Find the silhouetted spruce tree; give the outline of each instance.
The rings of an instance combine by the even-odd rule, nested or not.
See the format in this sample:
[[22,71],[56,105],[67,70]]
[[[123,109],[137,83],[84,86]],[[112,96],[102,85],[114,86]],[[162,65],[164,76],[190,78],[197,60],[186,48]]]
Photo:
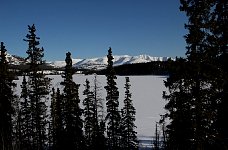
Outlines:
[[[13,149],[18,149],[20,146],[20,138],[21,134],[20,130],[20,126],[19,122],[20,118],[20,106],[19,102],[20,103],[18,95],[14,94],[12,100],[11,104],[13,108],[12,121],[12,137],[13,145]],[[14,72],[11,72],[10,70],[11,77],[15,76]],[[16,86],[16,83],[15,84]]]
[[[15,112],[16,112],[14,117],[13,118],[13,149],[21,149],[21,145],[22,141],[21,142],[22,137],[21,126],[22,128],[21,121],[21,115],[19,103],[18,103],[16,107]],[[20,100],[16,101],[19,102],[19,101]]]
[[[168,115],[171,120],[171,124],[167,126],[169,135],[168,143],[169,149],[175,149],[179,148],[184,149],[221,149],[220,145],[217,141],[217,134],[218,132],[215,123],[218,117],[217,116],[221,109],[218,106],[221,101],[220,93],[221,89],[219,83],[221,78],[224,82],[226,79],[221,76],[221,69],[219,65],[221,60],[217,58],[221,56],[218,42],[221,36],[221,33],[218,37],[215,30],[218,26],[216,25],[217,19],[221,17],[216,15],[216,9],[219,3],[227,7],[227,2],[214,0],[210,1],[204,0],[200,1],[194,0],[181,0],[181,5],[180,10],[185,11],[188,18],[188,22],[185,26],[190,32],[185,36],[187,44],[187,51],[186,53],[187,57],[186,61],[182,61],[178,60],[176,63],[180,66],[173,71],[165,84],[169,89],[169,95],[164,95],[164,98],[169,101],[165,108],[170,111]],[[225,32],[225,28],[219,27],[222,32]],[[188,133],[186,137],[183,135],[184,131]],[[189,145],[189,148],[183,145],[185,140],[185,145]],[[222,11],[224,11],[225,7],[223,7]],[[182,139],[178,138],[180,135]],[[183,118],[189,118],[187,120]]]
[[218,89],[219,93],[217,97],[215,98],[219,99],[218,110],[218,114],[217,119],[215,125],[218,132],[216,140],[217,142],[221,147],[216,148],[219,149],[228,149],[228,124],[227,122],[228,114],[228,71],[227,67],[228,61],[228,44],[227,46],[228,40],[228,2],[224,0],[214,0],[215,2],[215,10],[213,14],[213,18],[212,22],[213,26],[211,27],[211,31],[213,34],[213,38],[211,38],[212,43],[213,41],[213,46],[212,51],[216,54],[217,58],[214,62],[214,66],[219,68],[216,73],[215,71],[214,74],[214,79],[217,79],[215,83],[217,85],[215,85]]
[[46,133],[47,117],[47,105],[46,107],[47,95],[49,94],[50,80],[49,78],[44,75],[43,71],[40,66],[45,62],[41,59],[43,59],[44,53],[43,55],[44,49],[38,47],[39,43],[39,38],[35,35],[36,29],[34,23],[32,26],[28,26],[29,34],[27,34],[26,39],[23,40],[27,42],[28,42],[28,49],[26,52],[28,55],[27,60],[28,58],[29,64],[28,62],[29,67],[28,72],[28,89],[29,97],[31,112],[31,118],[32,138],[32,142],[31,142],[33,146],[32,149],[35,149],[40,150],[45,149],[47,137]]
[[188,73],[185,69],[187,68],[186,61],[185,59],[177,59],[176,62],[171,66],[175,66],[176,67],[170,69],[170,75],[165,82],[165,85],[168,89],[168,93],[164,92],[163,94],[163,98],[167,100],[168,102],[165,107],[165,109],[169,111],[168,112],[165,116],[169,118],[170,122],[167,126],[167,130],[166,132],[168,135],[166,146],[166,149],[170,150],[183,149],[194,149],[192,143],[191,139],[193,139],[193,133],[194,135],[192,124],[193,124],[192,120],[192,113],[191,106],[192,108],[191,99],[191,95],[189,94],[189,90],[187,86],[186,87],[184,83],[184,79],[187,75],[188,77]]
[[[167,145],[168,149],[208,149],[211,143],[208,142],[212,133],[211,129],[212,125],[210,122],[214,116],[213,115],[213,111],[209,102],[208,95],[206,87],[207,84],[198,69],[202,68],[188,60],[179,59],[175,62],[176,68],[174,69],[165,83],[165,86],[169,88],[169,95],[164,94],[164,99],[168,100],[168,104],[164,107],[169,111],[168,116],[171,121],[167,127],[167,131],[168,135]],[[206,85],[204,90],[203,85]],[[199,76],[195,73],[198,72]]]
[[160,139],[158,128],[158,124],[156,121],[156,123],[155,126],[156,124],[155,129],[155,139],[153,145],[154,143],[154,150],[159,150],[160,149],[159,145],[160,147],[160,142],[159,137]]
[[131,98],[130,85],[131,87],[129,77],[126,77],[125,89],[125,93],[124,106],[121,112],[122,112],[121,123],[121,128],[122,136],[123,136],[121,141],[122,145],[122,148],[125,150],[136,150],[138,149],[137,132],[134,130],[136,129],[135,120],[136,110],[134,106],[133,107],[133,102]]
[[31,144],[32,140],[31,133],[32,130],[31,125],[31,107],[30,102],[28,96],[29,96],[28,91],[28,87],[27,83],[26,78],[27,77],[23,76],[23,80],[21,86],[22,92],[21,90],[20,101],[20,120],[19,122],[21,127],[20,128],[21,135],[20,139],[21,143],[20,148],[23,149],[31,149]]
[[85,95],[85,99],[83,100],[84,110],[84,121],[85,137],[87,148],[88,149],[96,149],[96,138],[98,138],[98,121],[96,115],[96,105],[93,92],[90,89],[90,83],[87,78],[84,87],[85,85],[85,90],[83,91],[83,95]]
[[83,101],[84,109],[83,113],[84,113],[85,120],[84,118],[85,137],[86,143],[88,149],[91,149],[92,141],[92,136],[94,129],[93,131],[94,124],[93,126],[94,122],[94,113],[95,115],[94,106],[93,94],[90,90],[90,83],[87,78],[86,81],[86,82],[84,86],[85,86],[85,90],[83,91],[83,95],[85,95],[85,99]]
[[111,48],[109,48],[107,57],[108,59],[107,74],[106,72],[107,82],[107,86],[105,86],[105,88],[107,92],[106,101],[107,113],[106,117],[107,125],[107,137],[108,135],[107,143],[110,150],[116,150],[120,148],[120,140],[119,142],[120,136],[120,118],[121,120],[120,114],[118,109],[119,105],[119,100],[118,102],[119,94],[118,89],[116,85],[115,79],[117,79],[113,66],[113,59],[112,52]]
[[56,141],[56,135],[55,131],[56,127],[56,102],[57,96],[54,86],[52,89],[52,93],[50,94],[51,98],[50,113],[50,117],[48,123],[48,145],[49,149],[56,149],[53,147],[57,144],[55,143]]
[[[214,32],[219,24],[221,33],[227,32],[227,27],[225,28],[224,23],[227,22],[227,17],[221,17],[225,14],[217,14],[217,10],[218,5],[224,6],[218,9],[222,12],[227,12],[227,2],[223,1],[219,1],[215,0],[209,1],[203,0],[205,1],[182,2],[181,10],[186,12],[189,19],[189,23],[185,26],[189,30],[189,34],[186,37],[186,41],[188,45],[187,50],[187,54],[188,60],[192,67],[192,78],[195,83],[193,84],[191,92],[195,99],[195,117],[195,135],[194,137],[197,148],[206,149],[220,149],[222,148],[217,146],[220,145],[215,137],[217,137],[217,127],[215,127],[215,123],[218,117],[217,114],[222,109],[217,106],[221,104],[220,102],[221,98],[218,96],[224,84],[220,84],[222,78],[222,82],[226,81],[227,77],[224,78],[222,68],[219,64],[222,62],[220,57],[225,50],[225,45],[228,45],[223,43],[228,41],[226,40],[228,39],[220,41],[222,34],[218,36],[216,32]],[[222,18],[226,22],[221,23],[221,22],[217,24],[218,18]]]
[[161,144],[161,148],[166,149],[167,149],[167,135],[166,130],[167,132],[166,125],[166,120],[165,119],[167,118],[163,115],[161,115],[161,120],[160,118],[159,125],[161,126],[162,134],[162,141],[160,142]]
[[64,129],[63,122],[63,111],[62,104],[63,106],[62,97],[62,93],[61,95],[60,90],[61,89],[57,88],[56,96],[55,113],[56,117],[55,126],[54,131],[55,129],[54,148],[54,149],[59,150],[60,150],[64,149],[63,138],[64,138],[64,134],[63,129]]
[[52,88],[51,101],[52,99],[51,106],[51,112],[50,125],[49,134],[50,132],[49,142],[50,148],[55,150],[59,150],[64,149],[64,135],[63,119],[62,96],[58,87],[56,92],[54,88]]
[[106,142],[105,131],[105,127],[104,110],[104,100],[101,96],[100,90],[101,92],[101,86],[99,84],[99,80],[98,82],[97,77],[95,74],[94,81],[93,90],[95,107],[95,116],[98,123],[98,128],[96,128],[97,137],[94,142],[96,146],[96,149],[105,150],[106,148]]
[[14,82],[13,83],[13,78],[12,74],[9,70],[8,68],[8,64],[6,58],[6,50],[3,42],[1,42],[0,53],[1,51],[0,58],[0,139],[1,137],[0,144],[0,149],[5,150],[11,150],[12,148],[12,129],[13,125],[12,124],[13,106],[12,104],[14,100],[15,96],[13,92],[13,88],[16,86]]
[[47,149],[51,150],[54,149],[53,146],[54,145],[53,142],[53,137],[54,139],[53,134],[53,127],[51,123],[52,123],[49,119],[47,122],[47,147],[46,145]]
[[95,110],[96,116],[98,120],[98,122],[104,122],[105,118],[104,120],[104,99],[100,96],[102,96],[100,92],[101,90],[101,86],[98,84],[100,84],[97,78],[97,75],[94,76],[93,90],[95,105],[96,105]]
[[84,138],[82,129],[83,127],[83,122],[81,118],[82,114],[82,110],[79,105],[80,102],[78,90],[79,90],[79,84],[76,84],[73,80],[74,69],[72,67],[72,61],[71,54],[69,51],[67,54],[66,52],[66,56],[65,63],[66,61],[65,71],[63,76],[64,80],[61,84],[64,87],[63,92],[63,119],[65,135],[64,141],[65,145],[65,148],[68,149],[83,150],[85,145],[84,144]]

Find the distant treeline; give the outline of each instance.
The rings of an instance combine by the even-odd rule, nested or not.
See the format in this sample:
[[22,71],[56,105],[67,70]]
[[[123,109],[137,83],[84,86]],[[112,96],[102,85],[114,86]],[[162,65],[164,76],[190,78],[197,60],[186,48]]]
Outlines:
[[[145,63],[144,63],[126,64],[118,66],[115,66],[114,68],[117,75],[169,75],[169,71],[171,67],[176,67],[172,64],[174,64],[174,61],[170,60],[166,61],[156,61]],[[95,70],[89,70],[85,71],[85,74],[89,74],[94,73],[102,75],[105,75],[107,71],[105,70],[107,69],[102,69],[104,70],[93,71]]]
[[[117,75],[169,75],[170,66],[171,67],[175,67],[174,62],[175,61],[169,60],[167,61],[154,61],[146,63],[125,64],[124,65],[116,66],[114,68]],[[80,71],[85,74],[91,74],[95,73],[100,75],[104,75],[107,73],[106,69],[98,70],[83,69],[75,68],[74,72]],[[21,75],[25,72],[27,72],[29,66],[25,64],[20,64],[22,65],[10,65],[10,68],[13,69],[17,70],[17,75]],[[58,71],[64,71],[64,67],[60,68],[56,68],[52,66],[46,65],[48,64],[42,64],[44,65],[40,66],[42,70],[48,70],[53,71],[54,74],[58,74]]]

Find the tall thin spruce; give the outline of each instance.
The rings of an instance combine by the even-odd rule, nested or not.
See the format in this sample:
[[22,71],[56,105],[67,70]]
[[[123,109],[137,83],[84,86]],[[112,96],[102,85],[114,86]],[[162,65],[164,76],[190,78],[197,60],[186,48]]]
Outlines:
[[64,138],[65,138],[63,122],[63,98],[59,88],[58,87],[56,91],[53,87],[51,97],[52,102],[51,103],[51,113],[50,126],[49,132],[51,137],[49,137],[50,140],[49,144],[51,149],[52,148],[54,150],[60,150],[64,149]]
[[13,88],[16,86],[14,82],[13,81],[13,77],[8,68],[8,64],[6,58],[6,50],[3,42],[1,42],[0,52],[0,149],[3,150],[12,150],[12,127],[13,127],[12,123],[13,107],[12,103],[13,103],[15,96],[13,92]]
[[96,139],[98,138],[98,131],[99,127],[98,126],[98,122],[96,114],[96,107],[95,103],[94,94],[91,90],[90,87],[90,83],[87,78],[84,87],[85,85],[85,90],[83,91],[83,95],[85,95],[85,99],[83,100],[84,110],[84,117],[85,117],[84,121],[85,137],[86,141],[87,149],[94,150],[96,149],[96,145],[99,143],[96,143]]
[[97,78],[97,75],[94,76],[93,92],[94,98],[95,113],[95,117],[97,121],[97,128],[95,128],[96,132],[96,137],[94,141],[94,148],[97,149],[104,150],[106,149],[106,145],[105,128],[104,110],[104,99],[102,97],[101,92],[100,94],[101,88],[100,83]]
[[130,91],[130,81],[129,77],[126,77],[125,80],[126,80],[125,85],[125,93],[124,106],[121,111],[122,112],[121,123],[122,140],[121,141],[122,144],[121,145],[122,149],[127,150],[137,150],[138,148],[137,132],[135,131],[136,127],[135,123],[136,117],[135,118],[136,112],[136,110],[134,106],[133,105],[133,101],[131,98],[132,95]]
[[20,148],[23,149],[31,149],[32,136],[31,119],[31,104],[29,100],[28,87],[27,81],[25,76],[24,74],[23,79],[21,86],[22,92],[21,90],[20,101],[20,120],[19,122],[21,127],[20,128],[21,135],[20,142],[21,140]]
[[107,92],[106,101],[107,113],[106,117],[107,125],[107,134],[108,138],[107,140],[108,148],[111,150],[115,150],[120,149],[120,117],[121,119],[120,113],[118,107],[119,107],[119,103],[118,98],[119,100],[119,95],[118,88],[117,88],[115,80],[117,79],[113,66],[113,61],[112,50],[113,49],[109,48],[107,57],[108,59],[108,63],[106,76],[107,80],[107,84],[105,87],[105,88]]
[[31,111],[31,130],[32,128],[31,135],[32,139],[31,143],[32,145],[32,149],[37,150],[41,150],[45,149],[46,145],[47,137],[46,131],[47,123],[47,107],[46,103],[48,98],[47,95],[49,94],[50,84],[50,78],[49,78],[45,76],[41,67],[44,63],[43,59],[44,55],[44,50],[45,49],[37,47],[39,46],[39,37],[37,37],[35,33],[36,31],[35,25],[30,26],[28,24],[28,32],[30,32],[26,35],[26,39],[24,39],[28,44],[28,49],[26,52],[28,55],[27,60],[29,61],[28,66],[29,66],[28,71],[28,95],[30,103]]
[[213,14],[213,25],[211,29],[211,31],[214,35],[212,40],[214,45],[213,46],[212,51],[217,53],[216,61],[214,61],[214,66],[218,67],[217,74],[214,74],[213,78],[216,79],[215,85],[214,86],[218,88],[219,94],[220,103],[218,105],[218,114],[216,118],[217,118],[215,125],[217,129],[218,133],[216,137],[216,141],[221,145],[223,149],[228,149],[228,124],[227,122],[228,114],[228,71],[227,67],[228,61],[228,8],[228,1],[224,0],[214,0],[215,2],[215,11]]
[[159,150],[160,143],[160,139],[158,138],[160,138],[158,128],[158,122],[154,123],[156,124],[155,131],[155,139],[153,145],[154,143],[154,150]]
[[69,51],[67,54],[66,52],[66,57],[65,61],[66,63],[65,70],[63,75],[64,81],[60,84],[64,86],[63,87],[63,115],[64,133],[64,137],[63,141],[65,145],[64,145],[66,149],[84,150],[85,146],[84,139],[83,130],[83,125],[82,114],[83,110],[81,109],[79,104],[80,102],[78,90],[80,85],[75,83],[73,79],[74,70],[72,66],[72,61],[71,54]]

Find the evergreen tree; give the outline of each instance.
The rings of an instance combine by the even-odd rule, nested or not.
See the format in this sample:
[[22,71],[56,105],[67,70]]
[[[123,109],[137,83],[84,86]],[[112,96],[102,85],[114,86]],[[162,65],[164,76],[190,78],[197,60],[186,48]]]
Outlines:
[[66,56],[65,63],[66,61],[65,71],[63,76],[64,80],[61,84],[64,87],[63,92],[63,121],[65,129],[65,141],[64,139],[65,147],[66,149],[70,149],[83,150],[84,148],[84,138],[82,129],[83,127],[83,122],[81,118],[82,114],[82,110],[79,105],[80,102],[78,90],[79,90],[79,84],[76,84],[73,80],[73,75],[74,71],[72,67],[72,61],[71,54],[69,51],[67,54],[66,52]]
[[104,111],[104,106],[103,102],[104,100],[101,96],[100,89],[101,91],[101,87],[99,85],[99,80],[98,82],[97,77],[95,74],[94,81],[93,91],[94,97],[94,102],[96,107],[95,108],[95,116],[98,124],[98,128],[96,128],[97,137],[96,137],[94,142],[96,146],[95,145],[96,149],[98,149],[102,150],[106,149],[106,145],[105,128]]
[[167,100],[168,100],[168,102],[165,107],[165,109],[169,111],[168,112],[165,116],[169,118],[171,120],[169,124],[167,126],[167,131],[168,137],[166,145],[167,149],[195,149],[192,146],[191,139],[193,139],[192,119],[191,102],[191,95],[189,94],[188,87],[184,86],[184,81],[183,83],[184,78],[188,75],[185,69],[187,68],[186,61],[185,59],[177,59],[175,63],[175,68],[170,69],[171,74],[170,75],[165,82],[165,86],[169,89],[169,93],[168,95],[165,91],[163,94],[163,98]]
[[131,99],[131,95],[132,95],[130,91],[130,82],[129,77],[126,77],[125,90],[125,95],[124,106],[122,110],[122,116],[121,120],[122,124],[121,131],[123,136],[122,139],[122,145],[124,150],[137,150],[138,148],[137,133],[135,130],[136,126],[135,123],[135,119],[136,111],[133,105],[133,101]]
[[50,79],[43,74],[43,71],[40,66],[45,62],[42,59],[44,55],[43,53],[44,49],[38,47],[39,43],[39,38],[35,35],[36,29],[34,23],[32,26],[28,26],[29,34],[27,34],[26,39],[23,40],[27,42],[28,42],[28,49],[26,52],[28,55],[27,59],[29,60],[28,79],[28,88],[29,98],[31,110],[31,115],[32,141],[33,149],[41,150],[45,148],[45,144],[47,139],[46,131],[47,119],[47,105],[46,107],[47,96],[49,93]]
[[95,105],[96,105],[95,110],[95,115],[96,113],[95,117],[96,116],[99,123],[102,122],[104,122],[104,100],[101,96],[100,90],[101,92],[101,86],[98,84],[100,84],[98,80],[97,79],[97,75],[95,75],[94,78],[93,90]]
[[159,150],[160,143],[159,138],[158,126],[157,128],[158,124],[156,121],[155,134],[154,148],[155,150]]
[[53,129],[52,123],[49,119],[47,122],[47,149],[51,150],[55,148],[53,148],[54,144],[53,142],[54,142],[53,138],[54,140]]
[[[181,4],[180,10],[185,12],[189,20],[185,26],[190,32],[185,36],[187,44],[186,60],[179,59],[175,62],[177,67],[177,68],[173,70],[164,85],[169,88],[169,94],[164,93],[164,98],[169,101],[165,108],[169,111],[168,116],[171,121],[167,128],[169,137],[167,143],[168,149],[224,149],[225,145],[217,136],[219,131],[217,126],[220,119],[219,115],[222,109],[218,106],[222,105],[228,108],[226,103],[222,104],[222,93],[223,89],[221,88],[227,80],[227,77],[223,76],[222,66],[218,64],[223,64],[221,60],[222,52],[227,53],[227,44],[223,43],[228,41],[221,35],[225,35],[227,27],[223,26],[227,23],[227,12],[227,2],[214,0],[210,1],[204,0],[200,1],[196,0],[180,0]],[[217,8],[221,5],[219,11],[224,13],[218,13]],[[218,23],[221,18],[222,22]],[[218,143],[219,140],[222,143]]]
[[[224,78],[222,68],[219,64],[221,64],[221,56],[225,50],[225,45],[227,49],[227,44],[223,43],[228,41],[225,41],[223,36],[227,29],[224,25],[225,21],[227,25],[227,14],[226,17],[223,16],[227,10],[227,2],[223,1],[218,1],[214,0],[210,1],[203,0],[205,1],[182,1],[181,11],[185,11],[189,18],[189,22],[186,26],[190,33],[186,37],[186,41],[188,45],[187,50],[187,54],[188,60],[191,65],[193,69],[192,78],[195,83],[190,85],[192,85],[192,89],[191,93],[195,99],[195,108],[194,113],[196,114],[194,119],[195,131],[194,137],[196,141],[196,147],[203,149],[220,149],[216,140],[217,130],[214,124],[218,118],[217,114],[222,109],[217,106],[220,106],[220,94],[221,88],[225,84],[220,84],[222,78],[222,82],[225,83],[227,77]],[[218,23],[218,18],[222,18],[223,22]],[[218,9],[222,14],[216,12],[219,6],[223,6]],[[219,25],[219,37],[216,32]],[[223,40],[221,41],[221,36]]]
[[86,79],[85,89],[82,94],[86,96],[84,100],[83,99],[84,111],[84,117],[85,117],[84,121],[85,137],[86,141],[87,149],[93,149],[97,148],[94,146],[98,143],[95,143],[97,137],[98,131],[98,121],[96,115],[96,106],[93,92],[91,92],[90,87],[90,82]]
[[94,123],[94,116],[95,112],[94,109],[93,94],[90,90],[90,86],[89,84],[90,82],[86,79],[85,89],[82,94],[86,96],[84,100],[83,99],[84,111],[84,118],[85,116],[84,122],[85,134],[86,144],[89,150],[90,148],[91,150],[92,140],[92,136],[94,129],[93,131]]
[[63,130],[64,129],[63,124],[63,114],[62,110],[63,112],[62,104],[63,104],[62,100],[62,96],[60,92],[60,90],[61,89],[57,88],[56,97],[56,106],[55,104],[56,109],[54,110],[56,110],[55,115],[56,113],[56,119],[55,134],[56,138],[55,136],[55,149],[60,150],[64,148],[63,146],[64,144],[62,143],[64,135]]
[[56,102],[57,96],[54,86],[52,89],[51,98],[50,113],[51,113],[50,116],[48,123],[48,144],[49,149],[54,149],[55,145],[56,145],[55,140],[56,142],[56,135],[55,131],[56,127]]
[[107,81],[107,86],[105,86],[105,88],[107,92],[106,101],[107,113],[106,117],[107,123],[107,133],[108,139],[107,143],[110,150],[114,150],[119,149],[120,145],[119,143],[120,133],[120,114],[118,109],[119,105],[119,100],[118,102],[119,94],[118,89],[116,85],[115,79],[117,79],[113,66],[113,59],[112,52],[111,48],[109,48],[107,58],[108,58],[107,75],[106,73]]
[[1,42],[0,53],[1,51],[0,58],[0,138],[1,136],[0,145],[0,149],[5,150],[11,150],[12,148],[12,129],[13,125],[12,124],[13,106],[12,104],[14,100],[15,96],[13,92],[13,88],[16,86],[14,82],[13,83],[13,78],[12,74],[9,70],[8,68],[8,64],[6,58],[6,50],[3,42]]
[[[19,103],[16,108],[16,112],[13,122],[13,149],[21,149],[22,145],[22,137],[21,126],[22,128],[21,121],[21,113]],[[19,101],[20,100],[16,101],[19,102]]]
[[32,139],[31,134],[32,129],[31,126],[31,113],[30,102],[28,98],[28,87],[27,83],[26,78],[27,77],[23,76],[23,79],[21,87],[22,91],[21,90],[20,101],[20,122],[19,120],[21,136],[20,138],[21,142],[20,148],[21,146],[21,149],[31,149],[31,143]]
[[107,149],[106,140],[107,142],[105,135],[106,126],[105,125],[105,121],[103,120],[99,122],[99,126],[97,127],[99,127],[97,133],[97,137],[94,142],[95,144],[96,142],[95,146],[96,148],[94,149],[105,150]]
[[64,148],[64,132],[63,121],[62,100],[62,96],[58,87],[56,92],[54,88],[52,88],[51,100],[51,116],[49,124],[50,124],[49,133],[49,142],[50,148],[56,150],[60,150]]
[[166,142],[167,138],[167,135],[166,130],[167,132],[166,125],[166,119],[165,121],[166,117],[163,115],[161,115],[161,120],[160,118],[159,125],[161,126],[162,134],[162,142],[161,146],[162,144],[161,148],[166,149],[167,149],[167,140]]
[[214,79],[216,79],[215,85],[218,89],[219,93],[217,97],[215,98],[219,99],[217,119],[215,125],[217,129],[218,133],[216,140],[218,143],[218,145],[221,145],[220,149],[228,149],[228,125],[227,121],[228,109],[228,104],[227,100],[228,98],[228,71],[227,67],[228,61],[228,44],[227,46],[228,40],[228,2],[224,0],[214,0],[215,2],[215,10],[213,14],[213,18],[212,22],[213,26],[211,27],[211,31],[213,34],[213,38],[210,39],[213,43],[213,48],[211,49],[215,54],[216,52],[216,61],[214,61],[214,66],[219,68],[214,76]]

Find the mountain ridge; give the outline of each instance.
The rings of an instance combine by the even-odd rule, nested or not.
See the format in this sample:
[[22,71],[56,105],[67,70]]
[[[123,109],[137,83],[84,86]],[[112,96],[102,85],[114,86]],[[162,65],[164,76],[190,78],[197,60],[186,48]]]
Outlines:
[[[133,56],[127,55],[114,55],[113,64],[114,66],[118,66],[126,64],[149,63],[147,62],[158,61],[166,61],[169,59],[175,60],[173,58],[169,57],[155,57],[148,55],[144,54],[144,55]],[[89,69],[98,70],[106,68],[107,64],[107,58],[105,55],[104,57],[100,57],[84,59],[79,59],[81,58],[76,59],[72,58],[72,63],[73,67],[83,69]],[[23,64],[27,62],[26,59],[19,56],[8,54],[6,56],[8,63],[14,65],[18,65]],[[50,61],[46,62],[47,65],[56,68],[61,68],[65,66],[65,61],[61,61],[56,60],[58,61]]]
[[[149,55],[140,55],[136,56],[122,55],[114,55],[113,64],[114,66],[118,66],[126,64],[144,63],[155,61],[166,61],[169,59],[174,59],[170,57],[153,57]],[[104,69],[107,65],[107,57],[96,57],[98,58],[82,59],[72,59],[73,68],[74,67],[84,69],[97,69],[95,70]],[[52,62],[48,62],[48,64],[54,67],[60,68],[65,66],[65,61],[50,61]]]

